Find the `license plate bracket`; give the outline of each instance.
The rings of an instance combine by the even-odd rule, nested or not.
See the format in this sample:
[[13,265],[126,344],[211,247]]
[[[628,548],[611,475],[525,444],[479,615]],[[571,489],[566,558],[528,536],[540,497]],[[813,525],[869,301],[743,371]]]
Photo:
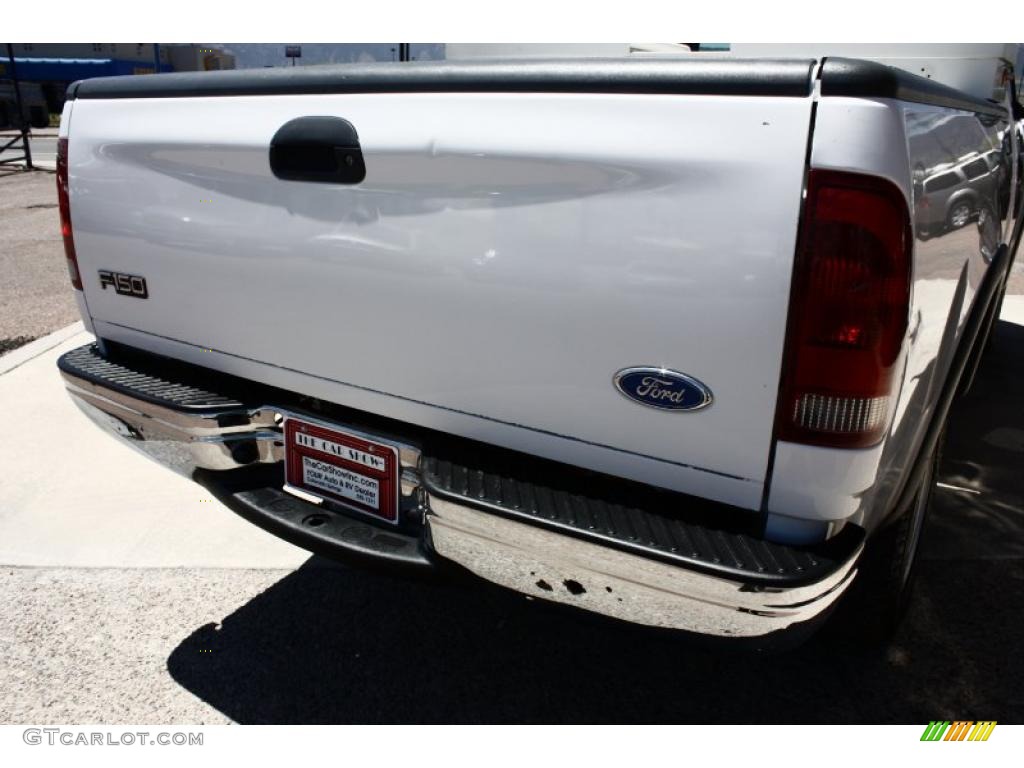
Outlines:
[[303,495],[311,495],[322,501],[337,505],[395,525],[399,524],[399,454],[398,447],[374,437],[335,425],[300,417],[286,416],[283,425],[285,448],[285,489],[298,490]]

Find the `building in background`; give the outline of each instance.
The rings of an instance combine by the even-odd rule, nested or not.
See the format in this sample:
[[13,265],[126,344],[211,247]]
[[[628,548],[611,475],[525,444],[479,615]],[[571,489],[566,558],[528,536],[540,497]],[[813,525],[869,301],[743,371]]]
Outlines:
[[161,58],[166,54],[169,58],[171,71],[212,71],[230,69],[234,69],[236,65],[235,57],[232,52],[224,48],[207,44],[160,44]]
[[[25,118],[34,126],[47,125],[50,113],[60,114],[67,86],[74,81],[103,76],[150,74],[157,72],[216,70],[235,68],[234,55],[222,47],[206,44],[92,43],[18,43],[13,45],[17,75],[21,85]],[[8,61],[0,57],[0,129],[17,125]],[[26,102],[26,93],[33,97]]]
[[[49,110],[41,87],[35,83],[22,83],[20,85],[20,93],[23,113],[26,121],[31,127],[46,127],[49,123]],[[17,118],[17,101],[13,81],[9,79],[0,79],[0,129],[20,127]],[[0,78],[4,77],[0,72]]]
[[313,65],[402,61],[403,45],[410,61],[440,60],[445,58],[445,44],[419,43],[291,43],[249,43],[229,42],[224,44],[235,55],[237,68],[241,69],[292,66],[292,60],[286,56],[286,49],[292,45],[301,45],[301,57],[294,62],[298,66],[308,66]]
[[449,59],[517,58],[613,58],[640,55],[678,55],[713,52],[721,53],[730,51],[730,43],[520,43],[481,44],[449,43],[445,45],[445,57]]

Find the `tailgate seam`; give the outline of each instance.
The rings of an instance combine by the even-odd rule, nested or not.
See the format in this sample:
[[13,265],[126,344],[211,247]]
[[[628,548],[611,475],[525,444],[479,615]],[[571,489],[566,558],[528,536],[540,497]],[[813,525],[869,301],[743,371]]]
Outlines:
[[500,419],[381,390],[291,368],[208,347],[203,347],[171,337],[142,330],[110,321],[98,320],[111,326],[184,345],[195,349],[199,349],[305,376],[367,392],[394,398],[408,402],[533,432],[663,463],[740,481],[754,483],[760,481],[736,475],[612,446],[578,437]]

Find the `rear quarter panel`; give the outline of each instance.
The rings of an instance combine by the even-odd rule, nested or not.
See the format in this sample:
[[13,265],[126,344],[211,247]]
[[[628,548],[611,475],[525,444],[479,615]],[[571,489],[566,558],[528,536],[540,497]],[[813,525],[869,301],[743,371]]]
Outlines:
[[[797,518],[831,525],[847,519],[872,528],[890,511],[904,473],[916,454],[981,280],[999,243],[1008,241],[1013,221],[1006,211],[1012,164],[1008,134],[1009,123],[954,109],[898,101],[826,97],[819,101],[811,157],[811,167],[869,173],[889,179],[904,193],[914,225],[912,302],[893,423],[887,438],[875,448],[851,451],[778,443],[768,503],[770,532],[780,533]],[[994,151],[999,153],[998,182],[973,186],[987,214],[960,229],[936,228],[921,186],[913,181]]]

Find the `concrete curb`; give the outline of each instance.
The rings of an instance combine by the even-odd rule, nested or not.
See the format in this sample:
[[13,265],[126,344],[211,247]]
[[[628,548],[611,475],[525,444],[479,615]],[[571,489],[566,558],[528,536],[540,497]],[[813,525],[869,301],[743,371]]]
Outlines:
[[0,376],[4,375],[62,343],[75,335],[84,331],[84,325],[81,320],[68,326],[35,340],[4,355],[0,356]]

